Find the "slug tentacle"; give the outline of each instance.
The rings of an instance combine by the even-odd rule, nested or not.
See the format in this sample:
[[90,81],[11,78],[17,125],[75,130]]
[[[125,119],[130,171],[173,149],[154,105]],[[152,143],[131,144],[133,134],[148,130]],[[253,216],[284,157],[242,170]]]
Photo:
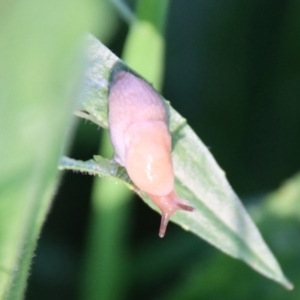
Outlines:
[[177,210],[194,211],[193,207],[189,206],[187,201],[180,199],[177,195],[174,189],[174,176],[171,155],[172,146],[171,143],[171,136],[168,128],[167,111],[164,103],[153,87],[143,80],[126,71],[120,71],[115,74],[110,88],[109,99],[109,122],[110,138],[115,150],[115,157],[116,161],[125,167],[129,176],[133,182],[140,190],[145,192],[161,211],[162,215],[161,223],[159,233],[160,238],[164,236],[169,219]]

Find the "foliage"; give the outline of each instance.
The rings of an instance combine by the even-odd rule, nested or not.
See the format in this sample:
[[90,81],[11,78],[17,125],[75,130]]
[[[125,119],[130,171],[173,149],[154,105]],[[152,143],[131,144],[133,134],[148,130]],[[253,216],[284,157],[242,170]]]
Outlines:
[[[282,179],[299,170],[297,141],[299,124],[299,87],[296,67],[298,62],[297,39],[299,5],[295,2],[289,4],[255,1],[245,4],[230,3],[181,5],[179,1],[139,0],[135,16],[122,0],[78,1],[21,0],[17,2],[0,3],[0,158],[0,299],[22,299],[38,239],[47,215],[50,223],[61,224],[71,219],[84,220],[84,213],[79,217],[73,217],[77,205],[85,200],[76,195],[60,218],[52,220],[56,210],[47,214],[59,187],[60,175],[57,169],[59,158],[66,151],[77,125],[71,111],[107,130],[107,93],[111,72],[128,67],[91,35],[81,40],[87,30],[100,35],[102,41],[109,41],[118,31],[120,14],[130,23],[130,30],[122,56],[129,66],[161,90],[163,82],[173,90],[168,95],[174,106],[180,107],[175,98],[182,98],[180,111],[189,116],[188,123],[168,104],[174,148],[173,153],[177,191],[197,208],[196,214],[177,213],[173,221],[228,254],[243,260],[256,270],[287,287],[292,288],[250,217],[228,183],[222,170],[191,127],[213,146],[214,155],[221,161],[236,189],[245,194],[272,189]],[[284,299],[287,293],[241,264],[214,250],[192,235],[171,226],[165,240],[135,239],[129,232],[137,234],[132,225],[133,210],[130,190],[134,190],[125,170],[107,158],[111,155],[107,132],[103,130],[99,157],[96,150],[84,161],[62,157],[59,167],[109,178],[94,183],[92,209],[85,253],[73,260],[72,266],[83,260],[81,272],[71,271],[68,278],[79,278],[80,293],[81,299],[118,299],[129,296],[171,299],[218,298],[228,295],[228,299]],[[295,176],[273,193],[246,199],[247,209],[263,233],[266,241],[295,283],[300,281],[295,261],[299,261],[299,176]],[[53,254],[43,261],[44,238],[48,239],[46,223],[33,269],[28,296],[32,297],[37,277],[49,287],[38,299],[56,299],[61,290],[52,284],[59,275],[65,276],[66,264],[72,256],[72,250],[57,265]],[[92,143],[86,127],[80,123],[82,150]],[[44,262],[48,260],[52,268],[60,266],[51,281]],[[167,16],[171,10],[181,14],[174,22],[174,14],[170,14],[166,39],[164,34]],[[299,291],[290,293],[290,299],[299,299]],[[69,188],[67,198],[80,185]],[[80,235],[75,226],[71,232],[76,237]],[[135,190],[151,206],[146,196]],[[59,232],[64,232],[64,228],[57,225]],[[167,76],[163,81],[165,63]],[[226,156],[225,143],[230,151]],[[64,235],[65,246],[69,236]],[[46,252],[52,253],[51,245]]]

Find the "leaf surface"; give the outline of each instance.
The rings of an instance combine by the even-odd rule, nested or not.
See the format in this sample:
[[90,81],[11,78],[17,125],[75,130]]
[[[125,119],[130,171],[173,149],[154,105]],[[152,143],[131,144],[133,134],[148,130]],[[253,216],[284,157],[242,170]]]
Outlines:
[[[181,197],[188,200],[196,209],[195,213],[177,212],[171,220],[185,229],[192,232],[227,254],[244,261],[254,269],[267,277],[280,283],[288,289],[292,289],[292,284],[287,280],[274,256],[264,241],[260,233],[237,196],[227,181],[224,171],[220,168],[207,148],[182,117],[168,104],[170,119],[170,130],[172,134],[173,146],[172,156],[174,165],[176,181],[176,189]],[[97,40],[91,36],[88,37],[90,66],[86,79],[85,97],[82,103],[82,111],[76,114],[91,120],[102,127],[107,128],[107,105],[108,89],[112,72],[122,69],[129,69],[119,59]],[[111,166],[105,165],[108,171],[105,175],[110,176],[115,167],[112,161]],[[157,210],[149,199],[141,192],[143,200],[153,208]],[[83,170],[99,175],[98,171],[86,166]],[[60,168],[67,168],[63,163]],[[116,174],[117,179],[123,177]]]

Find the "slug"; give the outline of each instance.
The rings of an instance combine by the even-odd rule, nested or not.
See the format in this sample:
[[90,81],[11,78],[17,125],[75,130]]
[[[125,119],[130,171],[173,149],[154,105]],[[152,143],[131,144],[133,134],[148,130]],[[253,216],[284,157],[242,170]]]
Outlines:
[[177,210],[194,211],[193,207],[189,206],[187,201],[179,198],[174,189],[174,173],[172,163],[171,152],[172,148],[171,141],[171,136],[168,127],[168,120],[167,111],[164,103],[153,87],[143,80],[126,71],[118,71],[113,77],[110,87],[108,102],[109,106],[108,118],[110,137],[115,153],[114,160],[125,167],[129,176],[138,189],[146,193],[149,197],[160,210],[162,215],[159,233],[159,237],[164,237],[169,219]]

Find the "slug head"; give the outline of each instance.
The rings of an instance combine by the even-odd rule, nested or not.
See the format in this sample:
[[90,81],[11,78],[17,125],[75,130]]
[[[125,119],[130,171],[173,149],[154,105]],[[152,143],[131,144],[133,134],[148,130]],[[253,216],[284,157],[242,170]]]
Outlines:
[[160,227],[159,232],[159,237],[164,237],[169,220],[172,215],[178,210],[182,210],[191,212],[195,211],[195,208],[189,205],[188,201],[182,199],[178,197],[178,196],[173,189],[168,195],[164,196],[157,196],[149,194],[148,195],[153,202],[157,205],[160,210],[162,215]]

